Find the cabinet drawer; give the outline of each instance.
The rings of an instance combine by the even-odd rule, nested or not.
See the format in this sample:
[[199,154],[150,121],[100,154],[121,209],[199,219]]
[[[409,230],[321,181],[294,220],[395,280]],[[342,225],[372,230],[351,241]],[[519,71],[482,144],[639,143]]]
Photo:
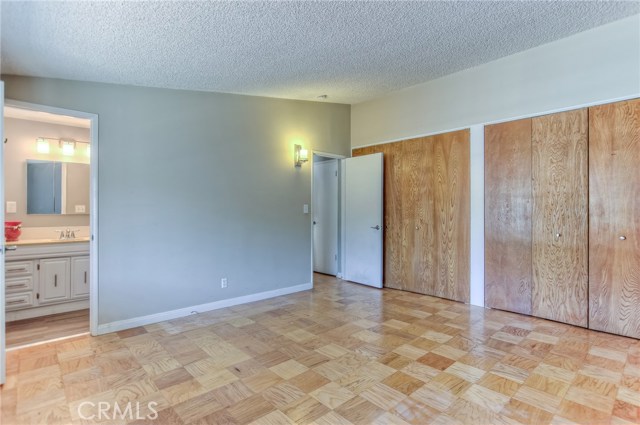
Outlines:
[[5,276],[8,278],[14,276],[29,275],[33,273],[34,267],[34,261],[11,261],[10,262],[6,262],[5,267]]
[[7,311],[20,309],[23,308],[34,307],[33,298],[33,293],[31,292],[24,293],[8,294],[5,299],[6,307]]
[[12,293],[32,290],[34,286],[33,283],[33,275],[27,276],[7,278],[5,284],[5,293]]

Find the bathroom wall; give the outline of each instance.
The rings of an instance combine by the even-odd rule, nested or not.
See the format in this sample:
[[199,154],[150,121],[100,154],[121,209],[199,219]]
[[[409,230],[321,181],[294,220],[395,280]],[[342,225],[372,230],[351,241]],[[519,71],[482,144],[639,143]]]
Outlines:
[[[55,145],[51,144],[51,150],[49,154],[36,153],[36,141],[37,137],[58,138],[68,138],[80,141],[90,141],[89,129],[14,118],[4,118],[4,136],[8,140],[4,147],[5,200],[17,202],[17,213],[7,213],[5,207],[5,220],[10,221],[22,221],[24,227],[58,227],[89,226],[89,215],[39,215],[27,214],[27,172],[26,159],[59,161],[64,162],[89,163],[89,157],[85,154],[84,146],[78,148],[73,156],[63,156]],[[89,183],[88,176],[82,180],[70,179],[77,187],[70,192],[82,189],[87,190]],[[52,230],[50,237],[56,237]]]
[[[295,101],[228,94],[150,88],[4,75],[6,98],[98,114],[98,172],[99,322],[103,331],[171,317],[167,312],[190,312],[200,305],[277,291],[296,290],[311,283],[311,216],[303,213],[303,205],[311,202],[311,179],[309,162],[298,169],[293,165],[293,145],[298,142],[307,148],[347,156],[350,150],[350,106],[319,102]],[[228,278],[228,288],[221,289],[221,278]]]

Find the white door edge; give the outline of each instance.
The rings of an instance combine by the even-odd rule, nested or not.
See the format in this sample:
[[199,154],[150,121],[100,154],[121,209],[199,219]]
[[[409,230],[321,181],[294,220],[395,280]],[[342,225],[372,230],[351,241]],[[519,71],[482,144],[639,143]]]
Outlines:
[[355,157],[345,160],[345,171],[344,175],[345,185],[345,246],[344,279],[378,288],[383,288],[383,254],[384,214],[384,179],[383,156],[381,152]]
[[[3,118],[0,124],[0,220],[3,224],[2,245],[0,248],[0,306],[2,311],[0,313],[0,384],[6,383],[6,328],[5,305],[5,262],[4,215],[5,208],[4,185],[4,112]],[[0,81],[0,106],[3,110],[4,94],[4,82]]]

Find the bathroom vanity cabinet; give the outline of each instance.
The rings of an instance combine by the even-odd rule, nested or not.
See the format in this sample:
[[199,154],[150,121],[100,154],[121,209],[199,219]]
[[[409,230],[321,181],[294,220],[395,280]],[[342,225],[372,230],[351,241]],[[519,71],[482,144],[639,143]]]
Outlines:
[[5,268],[6,317],[8,321],[18,320],[89,308],[89,280],[90,274],[89,243],[85,241],[69,241],[64,243],[18,244],[16,251],[8,251]]

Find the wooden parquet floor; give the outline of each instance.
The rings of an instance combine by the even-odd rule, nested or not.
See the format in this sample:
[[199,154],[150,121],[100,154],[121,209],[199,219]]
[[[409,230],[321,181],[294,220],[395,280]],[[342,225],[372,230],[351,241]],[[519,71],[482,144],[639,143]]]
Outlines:
[[3,424],[68,423],[237,424],[307,424],[330,425],[367,424],[627,424],[640,422],[640,341],[495,310],[487,310],[441,299],[393,290],[378,290],[318,275],[314,290],[97,337],[85,337],[9,352],[7,382],[0,392]]
[[89,309],[75,311],[28,319],[10,322],[6,323],[6,347],[11,348],[57,339],[89,332]]

